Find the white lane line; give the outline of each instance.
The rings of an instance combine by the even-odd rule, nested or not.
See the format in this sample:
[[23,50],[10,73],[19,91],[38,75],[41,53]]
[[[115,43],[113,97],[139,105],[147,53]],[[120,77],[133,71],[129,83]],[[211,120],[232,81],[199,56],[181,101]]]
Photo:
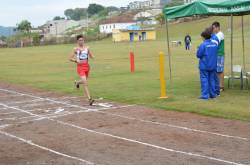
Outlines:
[[43,106],[55,104],[56,103],[50,102],[41,102],[39,103],[35,103],[24,105],[18,105],[21,107],[29,108],[30,107]]
[[[38,121],[46,119],[54,119],[63,117],[77,114],[91,112],[95,112],[105,110],[110,110],[107,108],[100,108],[102,109],[90,110],[82,111],[84,110],[69,112],[71,111],[66,111],[65,113],[61,113],[57,115],[45,116],[44,116],[40,118],[28,120],[20,122],[14,123],[17,124],[23,124],[31,122]],[[129,107],[127,106],[122,106],[118,107],[112,107],[112,109],[119,109]]]
[[93,165],[95,164],[91,162],[78,157],[68,155],[57,151],[43,146],[33,143],[31,140],[27,140],[25,139],[14,135],[0,130],[0,134],[4,135],[11,138],[16,139],[32,146],[55,154],[61,156],[75,160],[85,163],[87,165]]
[[207,156],[202,155],[189,152],[181,151],[172,149],[159,146],[148,143],[143,142],[131,139],[118,136],[102,132],[92,130],[68,123],[57,120],[52,120],[63,125],[69,126],[75,128],[89,132],[97,134],[114,138],[125,141],[135,143],[149,147],[157,149],[160,149],[165,151],[172,152],[180,154],[189,156],[202,158],[225,163],[230,164],[239,165],[243,165],[243,164],[230,161],[221,159],[219,158]]
[[[3,120],[5,121],[10,120],[14,121],[26,119],[32,118],[39,118],[36,116],[30,115],[32,116],[18,117],[4,118],[0,118],[0,121]],[[40,117],[45,119],[51,117],[49,116],[53,117],[58,116],[60,116],[55,114],[55,113],[49,113],[51,114],[41,115],[40,116]],[[68,112],[63,112],[65,113],[60,113],[60,115],[67,115],[71,113]],[[28,111],[26,112],[30,112],[32,111]],[[23,113],[22,111],[21,113]],[[37,119],[33,119],[35,120]]]
[[[0,105],[10,109],[12,109],[16,110],[20,113],[27,113],[32,116],[18,117],[4,118],[0,118],[0,121],[6,120],[10,120],[14,121],[19,120],[32,118],[36,117],[39,119],[33,119],[28,121],[35,121],[40,120],[47,119],[51,117],[55,118],[70,115],[86,112],[95,112],[103,110],[114,109],[119,109],[124,107],[128,107],[132,105],[116,107],[108,108],[104,108],[92,109],[77,111],[72,112],[66,111],[64,113],[60,113],[62,112],[61,108],[59,113],[59,110],[56,114],[56,112],[50,114],[42,115],[37,115],[30,112],[34,112],[31,110],[24,110],[17,107],[11,106],[9,106],[5,104],[0,103]],[[55,111],[57,110],[52,110]],[[34,111],[36,111],[35,109]],[[51,109],[50,111],[52,111]]]
[[64,102],[54,100],[49,98],[45,98],[36,96],[30,94],[26,94],[11,90],[3,89],[0,88],[0,92],[1,91],[7,92],[15,94],[20,94],[34,98],[39,99],[41,99],[53,102],[54,103],[56,103],[69,106],[85,110],[87,109],[89,109],[81,106],[80,106],[72,104],[71,104]]
[[60,97],[56,99],[58,100],[61,101],[59,100],[72,99],[79,99],[79,97],[71,96],[73,97],[64,96],[66,97]]
[[63,112],[65,110],[62,108],[58,108],[55,112],[55,114],[57,114]]
[[[52,110],[46,109],[38,109],[34,110],[25,110],[29,112],[33,112],[46,111],[44,112],[56,111],[54,110],[50,109]],[[15,114],[24,113],[22,112],[17,111],[13,112],[5,113],[0,113],[0,115],[8,115]]]
[[[114,114],[112,113],[100,111],[97,111],[93,110],[93,112],[105,113],[109,115],[118,117],[128,119],[142,122],[155,124],[159,125],[166,126],[174,128],[181,129],[187,131],[202,133],[207,134],[218,136],[229,138],[232,138],[246,141],[250,141],[250,139],[248,138],[237,136],[230,135],[224,134],[213,132],[201,130],[191,128],[187,127],[180,126],[166,123],[155,122],[147,120],[139,119],[126,116]],[[24,95],[28,95],[30,94],[26,94],[10,90],[2,89],[0,87],[0,90],[5,91],[11,93],[16,93]],[[110,108],[106,110],[113,109],[111,108]],[[135,106],[133,105],[128,105],[131,106]],[[34,97],[36,97],[35,95]]]
[[187,131],[202,133],[207,134],[219,136],[228,138],[232,138],[246,141],[250,141],[250,139],[248,138],[247,138],[236,136],[229,135],[223,134],[212,132],[206,131],[195,129],[190,128],[176,125],[174,125],[166,123],[155,122],[153,121],[140,119],[126,116],[122,115],[120,115],[112,113],[105,111],[106,112],[102,111],[97,111],[97,113],[101,113],[106,114],[112,116],[118,117],[131,120],[138,121],[142,122],[147,123],[163,126],[165,126],[173,128],[181,129]]
[[0,125],[0,130],[5,128],[11,125],[7,124],[3,124],[5,125]]
[[0,98],[4,98],[13,97],[20,97],[24,95],[18,94],[13,95],[15,94],[11,95],[8,95],[0,96]]
[[19,101],[8,102],[8,104],[7,105],[20,104],[26,103],[39,102],[44,100],[41,99],[35,99],[31,100]]
[[[239,165],[243,165],[243,164],[230,161],[214,157],[206,156],[189,152],[181,151],[172,149],[159,146],[148,143],[143,142],[132,139],[126,138],[119,136],[114,135],[106,133],[93,130],[85,128],[75,125],[57,120],[49,118],[45,118],[51,121],[53,121],[61,124],[67,126],[74,128],[75,128],[89,132],[101,135],[110,137],[121,140],[129,142],[135,143],[149,147],[157,149],[160,149],[165,151],[172,152],[180,154],[189,156],[202,158],[225,163],[230,164]],[[4,106],[15,109],[20,111],[25,112],[28,114],[33,115],[42,119],[43,119],[43,117],[35,114],[33,114],[24,110],[13,107],[9,107],[8,105],[2,104],[0,103],[3,107]]]

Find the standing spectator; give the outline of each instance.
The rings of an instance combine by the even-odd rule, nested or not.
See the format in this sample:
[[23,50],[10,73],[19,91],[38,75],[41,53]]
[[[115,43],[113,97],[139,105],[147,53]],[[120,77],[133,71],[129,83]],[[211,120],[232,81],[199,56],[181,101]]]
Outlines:
[[210,98],[216,98],[215,86],[215,82],[217,63],[217,51],[218,47],[216,43],[215,43],[210,39],[212,34],[210,30],[208,29],[205,30],[205,31],[201,33],[201,37],[203,38],[203,43],[198,47],[197,54],[197,58],[199,58],[200,81],[201,83],[201,94],[200,99],[202,99],[206,100]]
[[218,45],[217,60],[217,70],[216,87],[216,91],[217,95],[220,95],[220,92],[224,91],[224,60],[225,55],[224,44],[224,35],[222,31],[221,33],[220,27],[220,23],[218,22],[214,22],[212,25],[213,34],[212,37],[212,41],[216,43]]
[[184,39],[185,44],[185,48],[186,50],[190,50],[191,46],[191,36],[188,34],[187,34]]

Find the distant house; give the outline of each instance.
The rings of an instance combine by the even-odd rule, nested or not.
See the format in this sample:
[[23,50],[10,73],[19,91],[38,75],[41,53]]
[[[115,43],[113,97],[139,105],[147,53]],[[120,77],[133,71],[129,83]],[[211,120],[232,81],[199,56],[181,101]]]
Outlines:
[[131,25],[135,25],[137,21],[133,20],[133,15],[135,14],[128,13],[130,14],[125,14],[117,16],[104,20],[101,23],[100,21],[99,29],[100,33],[111,34],[114,29],[125,29],[129,26]]
[[151,9],[153,10],[148,10],[140,12],[135,15],[134,14],[134,18],[132,18],[140,24],[141,22],[139,20],[142,18],[146,19],[145,20],[141,23],[145,24],[150,25],[154,25],[158,23],[156,20],[156,16],[162,13],[162,10],[160,9]]
[[184,4],[188,4],[194,2],[196,0],[184,0]]
[[125,28],[131,25],[135,25],[137,23],[135,22],[125,22],[121,23],[115,22],[117,23],[102,24],[99,26],[100,33],[111,34],[114,29],[127,29]]
[[161,9],[168,3],[172,1],[170,0],[147,0],[143,1],[138,1],[130,2],[128,6],[129,9],[131,10],[135,10],[150,9]]
[[152,0],[149,0],[145,1],[138,1],[130,2],[129,5],[129,9],[132,10],[144,9],[148,9],[152,7]]
[[1,40],[0,41],[0,48],[2,48],[7,47],[7,43]]
[[88,24],[87,20],[73,21],[75,20],[52,20],[54,21],[50,21],[46,22],[46,24],[42,26],[42,29],[45,36],[48,35],[56,36],[63,35],[70,29],[76,27],[87,27],[88,25]]
[[152,0],[152,8],[157,9],[161,9],[167,4],[171,2],[173,0]]
[[32,28],[30,32],[33,33],[37,33],[42,34],[43,31],[41,29],[37,28]]
[[131,25],[133,26],[130,26],[126,29],[114,29],[112,34],[113,40],[113,42],[117,42],[128,41],[132,42],[137,41],[143,41],[152,40],[156,40],[156,32],[154,28],[141,28],[135,25]]

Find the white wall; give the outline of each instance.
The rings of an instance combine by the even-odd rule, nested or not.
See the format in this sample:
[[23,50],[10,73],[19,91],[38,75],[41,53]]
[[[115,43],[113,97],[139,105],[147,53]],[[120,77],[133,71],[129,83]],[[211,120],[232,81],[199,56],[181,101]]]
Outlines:
[[153,15],[151,13],[147,12],[141,12],[137,13],[134,17],[134,20],[138,20],[136,19],[143,17],[149,18],[147,17],[152,17]]
[[184,4],[187,4],[195,1],[196,0],[184,0]]
[[99,29],[100,33],[104,33],[108,34],[112,33],[113,29],[125,29],[129,26],[131,25],[135,25],[137,23],[132,23],[133,22],[129,23],[119,23],[105,24],[99,25]]
[[56,21],[48,21],[45,26],[45,32],[48,34],[53,35],[57,35],[64,34],[64,33],[66,30],[75,26],[79,26],[80,25],[79,22],[71,20],[58,20]]

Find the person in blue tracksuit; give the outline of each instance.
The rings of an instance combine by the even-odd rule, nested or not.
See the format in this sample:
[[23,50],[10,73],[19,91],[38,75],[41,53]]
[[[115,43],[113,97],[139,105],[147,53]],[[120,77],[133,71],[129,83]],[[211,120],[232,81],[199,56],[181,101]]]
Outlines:
[[211,40],[211,33],[209,29],[206,29],[205,31],[201,33],[201,37],[203,38],[203,42],[199,47],[197,51],[197,58],[199,58],[200,81],[201,83],[201,94],[200,99],[204,99],[206,100],[210,98],[216,98],[215,83],[216,72],[217,66],[217,55],[218,45]]

